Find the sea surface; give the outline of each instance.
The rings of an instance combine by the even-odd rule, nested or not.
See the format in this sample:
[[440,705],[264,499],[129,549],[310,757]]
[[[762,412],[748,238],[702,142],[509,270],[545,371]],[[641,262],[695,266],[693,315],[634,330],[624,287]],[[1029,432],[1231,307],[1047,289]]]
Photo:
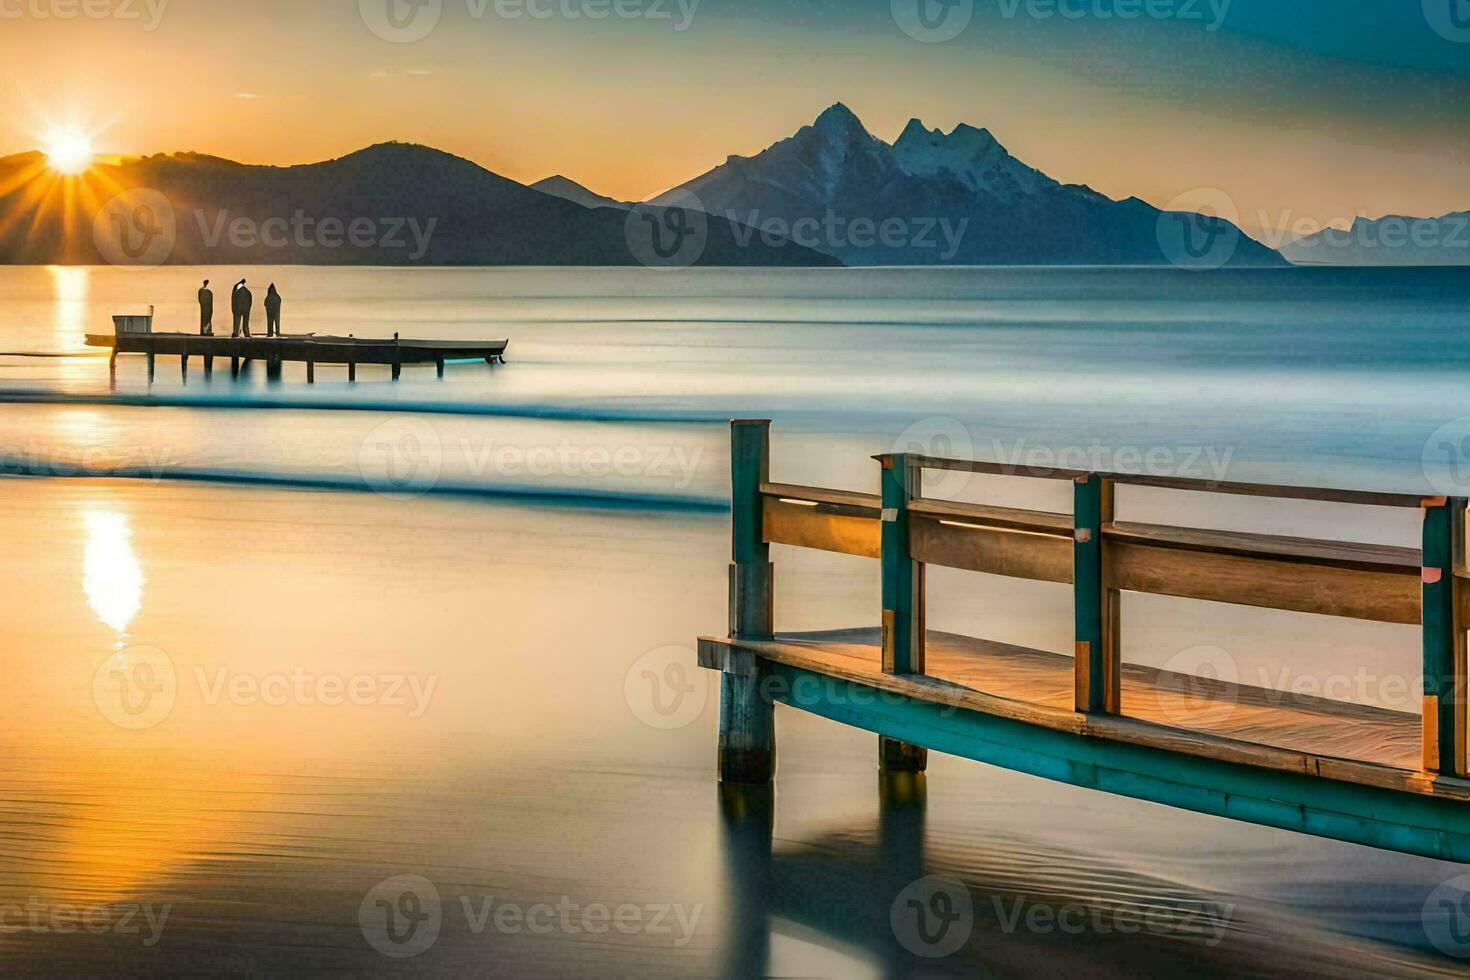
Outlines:
[[[648,976],[1244,975],[1462,975],[1470,962],[1443,899],[1470,890],[1461,867],[1195,815],[936,755],[926,780],[880,783],[873,736],[780,708],[775,791],[718,791],[714,775],[718,690],[694,664],[694,637],[725,632],[729,419],[772,418],[775,480],[873,492],[879,452],[906,450],[1017,463],[1287,484],[1470,495],[1470,283],[1462,271],[791,270],[759,271],[0,268],[0,650],[0,973],[255,975],[314,968],[353,974]],[[1135,596],[1125,599],[1125,658],[1147,665],[1234,673],[1241,682],[1410,712],[1419,710],[1416,630]],[[143,361],[85,347],[117,314],[156,311],[158,329],[196,329],[195,290],[210,277],[221,311],[239,277],[284,293],[286,332],[511,341],[507,364],[406,370],[396,385],[384,369],[319,367],[315,386],[292,364],[280,380],[161,358],[151,385]],[[1121,498],[1122,518],[1417,546],[1418,513],[1138,490]],[[935,571],[930,627],[1069,654],[1070,594],[1054,586]],[[874,563],[776,548],[778,628],[796,631],[876,624],[880,587]],[[937,875],[965,889],[964,940],[945,957],[892,923],[905,895]],[[932,496],[1064,510],[1064,482],[932,476]]]

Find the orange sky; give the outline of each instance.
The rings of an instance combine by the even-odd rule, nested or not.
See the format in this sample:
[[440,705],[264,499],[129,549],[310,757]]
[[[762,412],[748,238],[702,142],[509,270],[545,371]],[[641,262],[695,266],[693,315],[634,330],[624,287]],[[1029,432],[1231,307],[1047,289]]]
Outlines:
[[1370,90],[1351,63],[1176,24],[1145,33],[1041,34],[1037,23],[999,22],[947,44],[917,44],[883,18],[837,23],[733,17],[713,0],[680,32],[675,21],[472,18],[451,0],[439,29],[415,44],[386,43],[365,26],[354,2],[200,0],[168,3],[151,31],[144,0],[132,0],[144,19],[9,19],[0,46],[0,153],[35,148],[48,120],[75,121],[100,131],[98,148],[125,153],[195,150],[255,163],[313,162],[391,138],[435,145],[525,183],[560,172],[604,194],[644,198],[721,163],[731,153],[750,154],[791,133],[834,101],[846,101],[878,136],[892,140],[912,115],[947,129],[961,121],[988,127],[1019,157],[1064,181],[1084,182],[1114,197],[1136,195],[1160,206],[1197,187],[1223,188],[1236,202],[1245,227],[1349,220],[1359,212],[1433,214],[1470,207],[1470,128],[1460,123],[1469,89],[1463,76],[1375,66]]

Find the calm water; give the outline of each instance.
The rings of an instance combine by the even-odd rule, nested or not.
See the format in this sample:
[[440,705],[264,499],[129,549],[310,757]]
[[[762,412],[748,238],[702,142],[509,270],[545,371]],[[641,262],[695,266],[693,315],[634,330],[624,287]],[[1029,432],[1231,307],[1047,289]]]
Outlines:
[[[854,976],[982,974],[1410,974],[1464,970],[1425,934],[1424,903],[1460,867],[1214,820],[936,756],[926,786],[879,785],[872,737],[781,708],[776,792],[720,796],[712,776],[717,700],[693,664],[692,638],[725,627],[727,419],[775,417],[775,478],[868,491],[877,485],[871,455],[897,446],[988,458],[1293,483],[1461,493],[1458,451],[1469,434],[1470,288],[1460,273],[997,271],[722,272],[0,269],[0,528],[7,700],[0,727],[0,972],[265,973],[313,966],[357,973]],[[201,277],[281,286],[288,331],[512,340],[509,364],[387,375],[325,367],[309,389],[299,368],[274,385],[259,368],[237,381],[163,360],[150,388],[140,359],[123,358],[115,380],[83,338],[154,302],[162,329],[196,324],[192,295]],[[1129,597],[1127,659],[1173,666],[1223,655],[1242,680],[1412,711],[1418,703],[1415,630]],[[1071,597],[1047,586],[940,572],[932,586],[934,627],[1068,652]],[[1142,493],[1122,499],[1123,516],[1414,545],[1417,515],[1186,498]],[[779,551],[778,625],[791,630],[871,624],[878,609],[877,567],[861,560]],[[974,898],[971,939],[948,959],[917,959],[888,925],[894,898],[926,874],[960,879]],[[380,955],[362,931],[384,881],[405,875],[436,906],[437,940],[415,960]],[[1065,487],[1019,479],[933,485],[934,495],[1063,509]],[[681,697],[645,682],[687,676]],[[153,697],[118,699],[119,675]]]

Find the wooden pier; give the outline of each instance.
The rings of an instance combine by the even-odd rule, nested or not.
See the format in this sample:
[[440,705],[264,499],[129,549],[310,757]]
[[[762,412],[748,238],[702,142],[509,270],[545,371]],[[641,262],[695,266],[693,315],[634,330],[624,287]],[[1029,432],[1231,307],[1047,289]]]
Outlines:
[[182,374],[187,377],[190,358],[201,358],[206,376],[212,373],[215,358],[230,358],[232,376],[238,375],[242,365],[252,360],[265,362],[269,372],[278,374],[283,362],[305,363],[308,383],[314,383],[318,364],[347,365],[349,380],[355,380],[359,364],[390,366],[393,380],[399,380],[404,365],[435,365],[441,378],[449,361],[482,360],[490,364],[503,363],[509,341],[447,341],[387,339],[301,335],[236,337],[157,332],[119,333],[115,335],[87,335],[87,346],[112,348],[111,365],[114,371],[119,354],[139,354],[147,356],[149,380],[153,380],[158,356],[180,357]]
[[[774,704],[781,703],[879,734],[879,767],[886,772],[924,771],[930,749],[1082,787],[1233,819],[1423,856],[1470,863],[1470,781],[1467,777],[1466,647],[1470,586],[1465,557],[1466,500],[1053,470],[1034,473],[994,464],[898,454],[878,457],[879,495],[775,484],[769,476],[769,421],[738,421],[732,427],[733,529],[729,635],[699,640],[700,665],[722,673],[719,774],[724,783],[765,784],[776,769]],[[1421,627],[1425,692],[1421,715],[1186,677],[1122,663],[1121,600],[1124,591]],[[1424,541],[1419,549],[1118,522],[1114,518],[1116,494],[1129,487],[1419,509]],[[925,569],[931,565],[1070,586],[1074,594],[1076,651],[1074,658],[927,630]],[[881,563],[883,607],[880,623],[818,634],[781,634],[775,630],[773,543],[857,556]],[[924,499],[923,473],[944,470],[1065,480],[1074,484],[1074,512],[1066,514]],[[1347,728],[1356,733],[1353,759],[1341,756]]]

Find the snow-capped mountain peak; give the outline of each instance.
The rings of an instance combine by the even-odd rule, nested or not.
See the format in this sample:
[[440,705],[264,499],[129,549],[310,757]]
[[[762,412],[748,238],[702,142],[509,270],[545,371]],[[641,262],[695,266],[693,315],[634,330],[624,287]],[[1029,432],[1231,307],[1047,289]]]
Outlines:
[[910,121],[893,148],[900,167],[911,175],[933,177],[947,170],[973,190],[987,192],[1008,203],[1057,186],[1055,181],[1011,156],[988,130],[960,123],[948,136],[938,129],[929,130],[918,118]]

